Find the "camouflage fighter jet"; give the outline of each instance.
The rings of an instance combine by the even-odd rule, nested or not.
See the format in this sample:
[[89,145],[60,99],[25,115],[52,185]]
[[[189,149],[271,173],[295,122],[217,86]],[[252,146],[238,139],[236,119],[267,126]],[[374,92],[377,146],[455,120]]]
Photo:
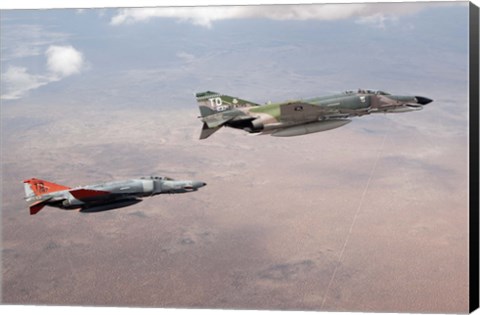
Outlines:
[[203,124],[200,139],[207,138],[223,126],[244,130],[253,134],[270,134],[277,137],[286,137],[302,135],[329,130],[340,127],[350,122],[349,118],[374,113],[399,113],[422,110],[423,106],[432,102],[432,100],[423,96],[394,95],[381,91],[364,90],[360,89],[356,92],[350,91],[334,95],[309,99],[294,100],[285,102],[262,105],[241,99],[209,91],[195,94],[199,107]]
[[207,184],[200,181],[179,181],[166,177],[158,177],[150,176],[137,179],[132,179],[108,182],[104,183],[73,188],[52,183],[44,180],[33,178],[24,181],[26,200],[29,204],[30,214],[33,215],[37,213],[45,206],[51,206],[67,210],[78,209],[82,212],[96,212],[129,206],[140,202],[142,197],[147,197],[159,194],[183,193],[195,191]]

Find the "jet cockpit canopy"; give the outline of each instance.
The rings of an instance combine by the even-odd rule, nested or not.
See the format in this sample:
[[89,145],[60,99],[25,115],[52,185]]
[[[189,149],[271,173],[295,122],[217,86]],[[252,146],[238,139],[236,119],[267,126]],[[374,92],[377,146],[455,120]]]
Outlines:
[[358,89],[358,91],[357,93],[363,94],[367,94],[384,95],[390,95],[392,94],[379,90],[372,90],[368,89],[366,90],[362,89]]
[[141,177],[141,179],[145,179],[158,180],[162,180],[171,181],[175,179],[168,177],[164,176],[166,177],[158,176],[143,176],[145,177]]

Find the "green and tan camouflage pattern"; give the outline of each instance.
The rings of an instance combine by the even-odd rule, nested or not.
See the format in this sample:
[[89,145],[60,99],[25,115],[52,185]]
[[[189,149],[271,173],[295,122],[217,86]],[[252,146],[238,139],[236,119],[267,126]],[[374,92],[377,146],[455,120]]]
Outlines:
[[[200,111],[202,123],[204,123],[200,139],[205,139],[218,130],[223,126],[244,130],[250,133],[272,134],[274,136],[292,136],[333,129],[344,125],[347,118],[377,113],[404,112],[420,110],[433,100],[419,96],[411,96],[393,95],[380,91],[364,90],[360,89],[356,92],[350,91],[334,95],[262,105],[257,103],[211,91],[197,93],[196,96]],[[278,132],[278,129],[290,129],[291,131]],[[310,128],[297,128],[306,124]]]

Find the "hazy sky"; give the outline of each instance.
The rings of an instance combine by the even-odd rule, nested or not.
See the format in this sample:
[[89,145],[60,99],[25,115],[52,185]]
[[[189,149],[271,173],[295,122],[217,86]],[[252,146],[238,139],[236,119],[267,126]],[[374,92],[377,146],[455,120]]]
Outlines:
[[193,92],[208,89],[252,98],[262,101],[311,96],[361,87],[382,89],[397,93],[429,94],[431,90],[464,89],[467,64],[467,5],[462,3],[401,3],[397,4],[377,4],[235,7],[135,9],[35,10],[2,12],[1,27],[2,100],[6,104],[32,98],[39,102],[43,100],[62,99],[67,95],[81,102],[114,102],[120,105],[182,107],[191,106]]

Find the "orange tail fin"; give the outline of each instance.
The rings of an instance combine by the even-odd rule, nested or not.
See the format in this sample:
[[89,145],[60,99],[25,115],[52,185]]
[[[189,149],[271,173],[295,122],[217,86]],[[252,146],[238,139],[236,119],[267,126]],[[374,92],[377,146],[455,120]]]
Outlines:
[[35,196],[41,196],[41,195],[57,191],[65,190],[70,189],[70,187],[64,186],[43,180],[34,178],[30,178],[32,179],[24,180],[24,185],[26,197],[29,198]]

